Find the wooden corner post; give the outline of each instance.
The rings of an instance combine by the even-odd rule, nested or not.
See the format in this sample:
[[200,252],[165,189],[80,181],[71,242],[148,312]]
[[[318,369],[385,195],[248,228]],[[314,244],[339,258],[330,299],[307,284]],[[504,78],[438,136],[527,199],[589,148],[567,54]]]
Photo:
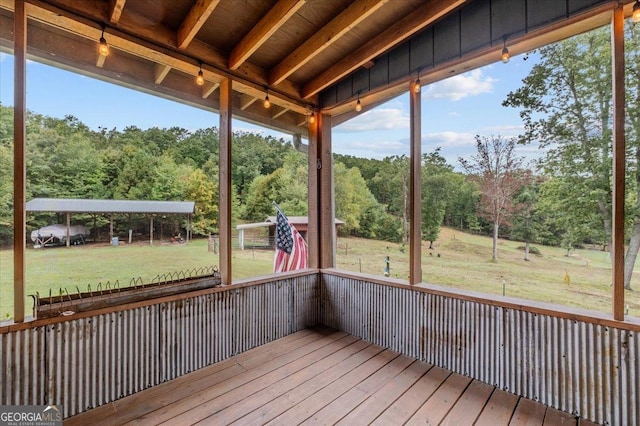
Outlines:
[[625,111],[624,28],[624,8],[620,6],[614,10],[611,24],[612,44],[611,49],[612,53],[613,101],[613,155],[612,238],[612,252],[613,266],[612,270],[613,296],[613,315],[615,320],[624,320],[624,249],[625,203]]
[[13,246],[14,250],[14,322],[23,322],[25,317],[25,279],[26,271],[25,262],[26,240],[26,177],[25,144],[26,128],[25,124],[26,114],[26,63],[27,33],[27,18],[24,0],[15,0],[14,23],[14,167],[14,198],[13,202],[14,212],[13,218],[14,224]]
[[309,216],[309,231],[307,235],[309,247],[309,268],[330,268],[335,267],[335,211],[333,179],[333,167],[331,137],[331,117],[323,114],[318,114],[315,123],[309,125],[309,134],[308,167],[309,173],[308,194]]
[[231,188],[232,178],[231,163],[232,159],[231,155],[232,135],[232,80],[226,79],[220,85],[220,119],[219,142],[219,219],[218,224],[220,235],[220,252],[219,256],[220,264],[221,281],[223,285],[228,285],[232,283],[232,260],[231,217],[232,199]]
[[421,229],[422,225],[421,220],[421,141],[421,94],[415,90],[417,82],[412,81],[409,88],[410,98],[410,206],[409,217],[410,221],[409,252],[409,284],[414,285],[422,281],[421,258]]
[[321,164],[319,154],[319,138],[318,134],[319,124],[322,120],[321,114],[319,114],[315,123],[309,123],[308,171],[308,230],[307,234],[308,252],[308,264],[309,268],[320,268],[320,171],[318,167]]

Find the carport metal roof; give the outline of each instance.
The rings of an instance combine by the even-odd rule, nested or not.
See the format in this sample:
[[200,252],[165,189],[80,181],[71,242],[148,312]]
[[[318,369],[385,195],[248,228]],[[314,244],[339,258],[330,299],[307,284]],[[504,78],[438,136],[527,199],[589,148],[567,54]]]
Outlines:
[[73,213],[126,213],[149,214],[193,214],[195,202],[191,201],[175,202],[177,201],[148,201],[126,200],[108,200],[36,198],[26,203],[26,212],[50,212]]

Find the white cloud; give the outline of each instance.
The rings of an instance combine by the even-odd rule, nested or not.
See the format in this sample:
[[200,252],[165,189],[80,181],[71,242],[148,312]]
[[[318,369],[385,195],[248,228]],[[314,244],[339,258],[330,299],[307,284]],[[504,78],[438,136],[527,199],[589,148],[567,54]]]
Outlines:
[[356,157],[382,159],[386,157],[397,155],[408,155],[409,151],[408,144],[408,140],[404,139],[398,140],[390,140],[380,141],[373,143],[368,140],[358,140],[344,139],[339,141],[334,141],[333,146],[334,152],[345,155],[351,155]]
[[475,147],[475,135],[470,133],[462,133],[450,131],[443,132],[433,133],[422,135],[422,141],[423,153],[425,149],[430,151],[436,147],[464,147],[468,146]]
[[423,90],[423,98],[442,99],[449,99],[453,101],[457,101],[470,96],[475,96],[487,93],[493,93],[494,85],[498,80],[489,76],[483,75],[482,69],[476,69],[466,73],[451,77],[445,80],[430,85]]
[[379,107],[369,111],[338,126],[333,131],[342,133],[366,131],[386,130],[399,129],[409,129],[410,124],[408,115],[404,113],[402,109],[398,108],[383,108]]

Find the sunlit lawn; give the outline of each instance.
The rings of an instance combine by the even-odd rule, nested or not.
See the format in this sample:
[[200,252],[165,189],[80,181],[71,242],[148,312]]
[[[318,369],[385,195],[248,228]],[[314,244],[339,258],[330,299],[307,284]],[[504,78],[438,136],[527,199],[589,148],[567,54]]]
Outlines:
[[[611,312],[611,267],[608,253],[596,250],[575,250],[570,258],[564,249],[538,246],[541,256],[530,255],[530,262],[523,261],[523,251],[518,249],[521,243],[501,240],[499,246],[499,261],[491,262],[491,238],[472,235],[451,229],[444,229],[433,250],[428,250],[428,243],[423,244],[423,282],[474,290],[481,292],[511,296]],[[145,243],[126,244],[115,247],[105,244],[27,250],[27,294],[57,295],[63,287],[70,293],[80,290],[94,289],[100,284],[114,286],[117,281],[122,288],[138,277],[145,283],[160,275],[218,265],[218,255],[208,251],[207,240],[196,240],[186,244],[170,244],[158,242],[152,247]],[[408,247],[386,242],[340,237],[338,243],[337,264],[338,268],[378,275],[384,275],[386,255],[390,260],[390,277],[406,279],[408,275]],[[233,250],[233,278],[238,279],[258,276],[272,273],[273,250]],[[12,311],[13,299],[13,253],[11,249],[0,250],[0,319],[8,317]],[[625,298],[631,315],[640,316],[640,291],[626,291]],[[29,297],[26,301],[26,310],[30,314],[33,304]],[[640,290],[640,276],[636,276],[632,284]]]

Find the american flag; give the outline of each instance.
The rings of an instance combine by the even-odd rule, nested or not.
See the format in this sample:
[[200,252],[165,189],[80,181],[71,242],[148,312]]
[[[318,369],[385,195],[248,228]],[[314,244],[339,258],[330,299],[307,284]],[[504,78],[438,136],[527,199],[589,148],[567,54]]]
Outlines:
[[289,223],[287,218],[282,212],[278,211],[277,216],[275,236],[276,240],[276,252],[274,262],[274,273],[275,273],[307,268],[307,245],[305,241],[295,228]]

